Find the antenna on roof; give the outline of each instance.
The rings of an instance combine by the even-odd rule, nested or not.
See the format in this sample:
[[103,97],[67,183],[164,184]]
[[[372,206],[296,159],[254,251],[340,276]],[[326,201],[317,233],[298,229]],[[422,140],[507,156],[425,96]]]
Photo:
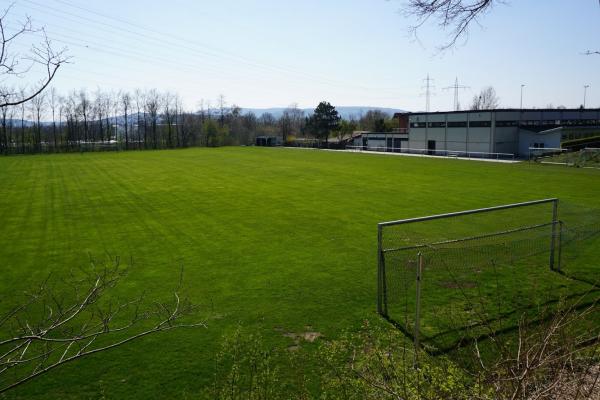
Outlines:
[[455,85],[443,88],[443,90],[447,90],[454,89],[454,101],[453,110],[455,111],[459,111],[459,90],[462,89],[470,89],[470,87],[468,86],[463,85],[459,85],[457,76],[454,84]]

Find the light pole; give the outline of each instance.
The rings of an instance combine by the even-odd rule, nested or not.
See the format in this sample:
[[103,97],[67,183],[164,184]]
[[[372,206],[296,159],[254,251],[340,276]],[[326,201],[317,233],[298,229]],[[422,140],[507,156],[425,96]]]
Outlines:
[[589,85],[584,85],[584,93],[583,106],[584,110],[586,106],[586,101],[587,89],[591,86]]
[[523,107],[523,89],[525,86],[525,84],[521,84],[520,101],[520,109],[524,108]]

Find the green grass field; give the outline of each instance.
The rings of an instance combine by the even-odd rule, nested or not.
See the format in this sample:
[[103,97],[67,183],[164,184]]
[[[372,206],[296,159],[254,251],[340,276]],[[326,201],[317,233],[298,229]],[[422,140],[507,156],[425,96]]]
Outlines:
[[270,345],[284,347],[293,343],[280,332],[303,332],[307,325],[331,339],[344,330],[357,328],[365,318],[376,319],[376,222],[551,197],[588,207],[597,207],[600,196],[600,171],[527,163],[513,164],[286,149],[219,148],[169,151],[10,157],[0,158],[0,223],[1,307],[7,307],[14,295],[43,281],[51,271],[60,274],[89,263],[89,256],[101,259],[108,254],[135,261],[132,272],[120,289],[133,295],[145,290],[160,297],[169,293],[177,283],[180,264],[185,266],[185,281],[195,302],[204,305],[207,313],[220,316],[209,320],[208,329],[174,331],[150,337],[111,353],[103,353],[59,369],[13,392],[10,396],[26,398],[95,398],[103,394],[110,398],[167,398],[195,394],[211,380],[213,357],[224,334],[234,331],[238,325],[261,330]]

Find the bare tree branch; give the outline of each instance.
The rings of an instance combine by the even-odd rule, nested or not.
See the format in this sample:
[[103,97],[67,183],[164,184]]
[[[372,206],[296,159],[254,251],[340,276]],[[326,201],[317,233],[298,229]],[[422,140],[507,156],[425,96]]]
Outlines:
[[409,0],[405,8],[407,16],[412,16],[417,18],[417,23],[409,28],[415,36],[418,29],[432,18],[437,19],[439,26],[445,30],[450,30],[449,41],[441,47],[441,50],[445,50],[454,46],[460,38],[468,35],[470,25],[474,22],[487,11],[492,8],[495,3],[501,3],[501,0]]
[[[63,64],[68,63],[69,58],[66,54],[67,48],[55,50],[44,29],[34,29],[30,18],[26,17],[25,21],[19,24],[19,28],[9,33],[7,29],[7,18],[12,7],[12,5],[5,9],[0,18],[0,82],[11,76],[21,78],[31,73],[32,68],[36,65],[40,66],[42,76],[36,85],[20,96],[4,87],[0,87],[0,108],[22,104],[31,100],[43,92],[54,78],[58,70]],[[25,37],[30,34],[42,34],[42,43],[32,45],[28,54],[21,55],[17,52],[12,52],[10,48],[13,42]]]
[[4,339],[0,340],[0,393],[6,392],[62,365],[93,354],[113,349],[152,334],[180,328],[205,327],[203,322],[189,322],[184,318],[196,312],[197,307],[179,295],[183,281],[180,275],[171,301],[162,302],[157,300],[147,304],[143,295],[127,301],[120,301],[106,294],[126,275],[117,258],[113,264],[99,269],[93,264],[91,271],[86,271],[85,279],[77,278],[73,272],[71,278],[60,285],[55,285],[54,281],[46,280],[40,288],[28,295],[25,301],[0,318],[4,331],[11,333]]

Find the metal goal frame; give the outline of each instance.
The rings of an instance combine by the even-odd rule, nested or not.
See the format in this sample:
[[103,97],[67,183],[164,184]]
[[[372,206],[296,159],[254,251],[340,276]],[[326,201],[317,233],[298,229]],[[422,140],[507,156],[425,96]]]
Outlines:
[[[386,251],[392,251],[398,249],[383,249],[383,232],[386,227],[417,223],[431,220],[452,218],[466,215],[484,213],[543,204],[552,204],[552,220],[539,226],[551,226],[550,242],[549,267],[551,271],[560,271],[560,241],[561,223],[558,218],[559,198],[548,198],[537,200],[503,205],[434,215],[378,223],[377,227],[378,233],[378,239],[377,258],[378,262],[377,275],[377,312],[385,318],[389,318],[387,307],[387,286],[385,256]],[[419,251],[415,279],[416,289],[415,297],[416,307],[415,312],[414,341],[415,349],[420,348],[420,303],[423,260]],[[510,233],[520,229],[485,234],[472,239]],[[424,244],[409,247],[418,251],[420,247],[428,246]],[[558,246],[558,256],[554,256]],[[472,238],[461,238],[460,241]]]

